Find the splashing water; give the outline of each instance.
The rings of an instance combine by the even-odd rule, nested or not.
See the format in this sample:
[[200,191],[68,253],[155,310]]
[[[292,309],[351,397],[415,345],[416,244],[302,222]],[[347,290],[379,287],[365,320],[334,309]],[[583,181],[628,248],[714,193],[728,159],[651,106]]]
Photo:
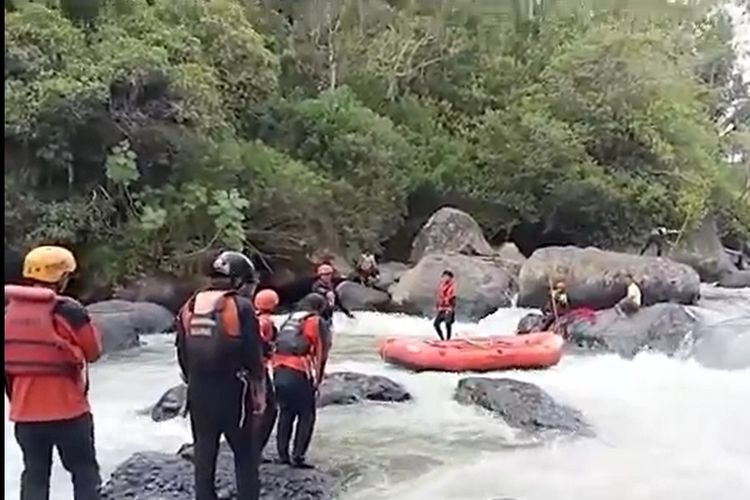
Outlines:
[[[348,500],[490,500],[510,498],[521,500],[703,500],[710,498],[745,500],[750,496],[750,369],[726,371],[708,369],[691,360],[672,359],[658,354],[642,354],[628,361],[614,355],[566,356],[559,365],[544,371],[507,372],[490,376],[507,376],[537,384],[558,400],[581,410],[597,431],[598,438],[539,443],[515,431],[482,411],[453,402],[452,394],[461,375],[438,373],[413,374],[382,364],[375,352],[376,337],[395,335],[433,337],[432,323],[423,318],[362,312],[353,320],[337,316],[331,369],[385,375],[405,385],[415,397],[414,403],[393,405],[379,404],[321,409],[311,459],[356,465],[361,474],[342,497]],[[156,424],[138,411],[154,403],[166,389],[180,382],[170,335],[144,337],[146,346],[136,351],[111,357],[91,367],[92,393],[98,455],[104,478],[134,451],[150,450],[172,452],[191,438],[186,420],[179,419]],[[504,309],[476,324],[456,324],[458,335],[508,334],[528,309]],[[17,498],[21,459],[6,413],[5,494]],[[57,461],[53,472],[52,499],[72,498],[68,476]],[[726,307],[711,314],[744,313],[743,308]]]

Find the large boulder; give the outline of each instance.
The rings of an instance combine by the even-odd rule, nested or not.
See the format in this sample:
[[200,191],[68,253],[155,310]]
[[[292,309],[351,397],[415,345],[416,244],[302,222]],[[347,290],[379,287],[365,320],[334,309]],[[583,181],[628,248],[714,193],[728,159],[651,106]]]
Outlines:
[[408,271],[409,267],[408,265],[400,262],[385,262],[378,265],[380,275],[377,281],[377,285],[381,288],[387,290],[396,283],[398,282],[403,274]]
[[[102,500],[191,500],[195,499],[194,484],[194,469],[189,452],[183,450],[180,455],[152,452],[136,453],[116,468],[107,482],[102,486]],[[338,482],[334,475],[324,470],[304,470],[269,463],[260,465],[261,494],[259,498],[270,500],[326,500],[334,498],[339,486]],[[217,460],[216,473],[216,483],[217,497],[222,500],[236,499],[235,471],[232,452],[226,444],[222,442]]]
[[118,299],[135,302],[148,302],[158,304],[176,314],[179,310],[195,291],[207,285],[207,278],[203,276],[184,277],[162,276],[155,276],[138,280],[116,290],[113,297]]
[[[327,374],[319,388],[318,407],[333,405],[348,405],[367,401],[390,402],[404,402],[412,399],[411,394],[401,385],[383,376],[369,375],[351,372],[336,372]],[[152,419],[157,422],[171,419],[183,414],[186,405],[187,389],[186,384],[181,384],[167,390],[157,403],[149,411]]]
[[319,389],[318,406],[321,407],[331,405],[346,405],[358,403],[365,401],[394,402],[404,402],[412,399],[411,394],[401,385],[383,376],[369,375],[351,372],[335,372],[326,376]]
[[386,310],[390,300],[390,296],[386,292],[362,285],[351,281],[346,280],[338,284],[336,289],[341,299],[342,304],[349,310],[374,310],[379,311]]
[[437,286],[443,269],[451,269],[455,275],[457,287],[457,300],[456,315],[459,320],[477,320],[493,312],[501,307],[510,307],[515,290],[515,282],[499,263],[490,258],[469,256],[458,254],[449,254],[431,253],[424,256],[414,268],[406,272],[391,290],[393,304],[406,311],[427,316],[434,315]]
[[735,270],[722,276],[717,283],[720,287],[729,288],[750,288],[750,270]]
[[165,308],[157,304],[146,302],[131,302],[123,300],[110,300],[89,304],[86,308],[94,323],[101,333],[104,353],[110,353],[139,346],[139,335],[174,331],[176,320],[174,314]]
[[481,228],[478,224],[469,214],[452,207],[443,207],[436,211],[425,224],[417,235],[412,244],[412,250],[410,258],[411,262],[418,262],[426,254],[434,252],[441,253],[459,253],[467,255],[492,255],[494,251],[485,238]]
[[703,219],[696,229],[685,234],[669,252],[669,258],[693,267],[698,273],[702,281],[713,282],[720,280],[725,275],[733,272],[737,269],[725,251],[718,234],[714,217],[710,215]]
[[710,313],[703,317],[694,334],[695,340],[691,353],[696,360],[703,365],[711,368],[731,370],[750,368],[750,309],[747,309],[743,316],[711,318]]
[[634,314],[629,316],[624,315],[615,309],[600,310],[594,316],[576,317],[566,322],[566,331],[570,342],[578,347],[596,351],[613,352],[629,358],[645,349],[652,349],[671,355],[678,353],[693,333],[697,323],[695,315],[687,307],[676,304],[665,303],[644,307]]
[[700,279],[697,273],[690,267],[665,258],[646,257],[600,250],[596,248],[560,247],[547,247],[536,250],[523,265],[519,276],[520,286],[518,305],[524,307],[542,307],[547,300],[552,282],[562,279],[566,280],[569,299],[573,305],[602,309],[613,307],[626,293],[625,276],[631,272],[641,288],[645,305],[663,302],[694,304],[699,296]]
[[558,403],[545,391],[533,384],[507,378],[496,379],[483,377],[469,377],[459,381],[454,397],[459,403],[476,405],[499,416],[510,426],[535,434],[545,434],[551,432],[589,436],[594,434],[590,426],[579,411],[568,406]]

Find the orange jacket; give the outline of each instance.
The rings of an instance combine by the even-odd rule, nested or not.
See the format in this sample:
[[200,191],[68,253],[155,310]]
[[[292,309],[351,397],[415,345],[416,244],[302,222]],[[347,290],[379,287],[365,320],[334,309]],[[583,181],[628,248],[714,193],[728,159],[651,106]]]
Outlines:
[[[45,375],[11,375],[5,372],[5,383],[10,402],[10,420],[16,422],[43,422],[72,419],[91,411],[87,396],[88,382],[84,365],[79,372],[73,376]],[[56,334],[65,342],[77,349],[82,360],[89,363],[98,359],[101,354],[101,342],[99,333],[92,323],[88,314],[84,307],[73,299],[54,295],[54,304],[51,309],[52,321]],[[26,302],[23,314],[33,314],[34,307]],[[42,305],[38,311],[43,314],[50,314],[48,306]],[[6,333],[12,326],[8,320],[8,309],[6,309]],[[11,293],[11,301],[8,307],[12,306],[14,300]],[[6,299],[9,291],[6,287]]]
[[328,354],[324,344],[323,333],[320,328],[321,318],[316,315],[312,315],[304,320],[302,324],[302,333],[308,341],[310,345],[310,350],[306,355],[300,356],[276,353],[273,356],[273,365],[274,369],[284,367],[296,370],[307,374],[315,386],[319,384],[323,377],[323,373]]
[[456,296],[454,279],[450,278],[443,278],[438,286],[437,295],[436,307],[438,311],[452,311],[455,307]]

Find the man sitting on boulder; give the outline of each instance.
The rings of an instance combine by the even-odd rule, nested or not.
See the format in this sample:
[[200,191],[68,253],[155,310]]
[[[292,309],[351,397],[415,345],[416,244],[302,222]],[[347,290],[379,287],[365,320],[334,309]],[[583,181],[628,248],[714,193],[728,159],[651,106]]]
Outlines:
[[662,226],[652,229],[649,235],[645,245],[641,250],[639,255],[644,255],[647,250],[652,246],[656,246],[656,253],[657,257],[661,257],[665,249],[668,245],[667,237],[679,235],[681,231],[668,229]]
[[566,290],[566,283],[563,281],[559,281],[555,285],[551,292],[548,300],[542,311],[544,316],[543,326],[542,331],[548,331],[558,320],[569,312],[570,306]]
[[375,283],[379,277],[379,272],[375,255],[371,252],[365,251],[360,256],[355,265],[355,272],[351,280],[368,287],[376,288]]
[[618,302],[615,308],[618,313],[622,313],[626,315],[631,315],[637,312],[642,305],[642,293],[640,288],[631,273],[626,276],[626,296]]

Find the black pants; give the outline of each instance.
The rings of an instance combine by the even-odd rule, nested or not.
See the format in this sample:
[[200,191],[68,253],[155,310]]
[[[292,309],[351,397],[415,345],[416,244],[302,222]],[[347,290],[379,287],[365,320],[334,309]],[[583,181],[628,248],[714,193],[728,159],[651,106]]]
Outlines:
[[237,500],[258,500],[260,487],[258,472],[259,458],[255,433],[254,420],[249,402],[249,388],[235,378],[201,380],[197,377],[191,377],[188,387],[188,400],[194,444],[195,486],[196,500],[216,500],[215,483],[216,463],[221,435],[224,435],[234,455],[237,492]]
[[[454,311],[450,310],[443,310],[438,312],[434,321],[434,327],[438,335],[441,340],[450,340],[452,335],[452,326],[454,322],[455,316]],[[446,327],[446,332],[444,337],[441,327],[441,323],[445,323]]]
[[303,372],[281,366],[274,374],[277,401],[279,406],[279,414],[277,432],[277,450],[281,461],[289,461],[289,447],[294,427],[294,440],[292,452],[293,461],[304,461],[307,452],[312,438],[316,416],[315,390],[312,383]]
[[264,413],[259,420],[258,424],[257,437],[260,455],[262,456],[263,451],[268,442],[278,415],[278,411],[274,386],[270,376],[266,376],[266,408]]
[[49,494],[53,447],[57,449],[63,465],[72,477],[75,500],[100,500],[99,490],[101,481],[95,453],[93,419],[90,412],[74,419],[48,422],[20,422],[15,425],[15,435],[23,454],[24,470],[21,477],[21,500],[48,500]]
[[653,237],[649,237],[645,245],[641,250],[639,255],[644,255],[647,250],[652,246],[656,246],[656,256],[661,258],[666,242],[661,238]]

